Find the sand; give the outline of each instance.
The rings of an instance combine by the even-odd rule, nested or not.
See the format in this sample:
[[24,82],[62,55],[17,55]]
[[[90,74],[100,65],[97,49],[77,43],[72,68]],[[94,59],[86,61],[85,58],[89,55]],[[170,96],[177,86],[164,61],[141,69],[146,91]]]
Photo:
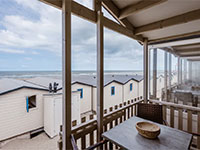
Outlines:
[[0,149],[1,150],[58,150],[57,143],[57,142],[59,138],[59,136],[57,136],[52,139],[49,138],[45,133],[41,133],[41,134],[31,139],[16,139],[12,141],[11,141],[6,144],[1,148]]

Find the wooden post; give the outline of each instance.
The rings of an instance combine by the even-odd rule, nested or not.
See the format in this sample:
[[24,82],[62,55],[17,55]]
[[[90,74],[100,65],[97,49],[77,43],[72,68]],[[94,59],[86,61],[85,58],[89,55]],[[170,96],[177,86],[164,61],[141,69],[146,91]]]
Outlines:
[[170,125],[173,129],[174,127],[174,107],[170,106]]
[[178,129],[181,130],[183,129],[183,110],[182,109],[178,109]]
[[178,57],[177,70],[177,74],[178,86],[180,83],[180,66],[181,68],[180,63],[180,57]]
[[187,112],[187,132],[188,130],[191,134],[192,130],[192,112],[193,111],[189,110]]
[[189,81],[192,81],[192,63],[193,62],[189,61],[188,72],[188,77]]
[[171,85],[172,73],[172,54],[169,53],[169,73],[168,77],[169,75],[168,82],[169,89],[171,89]]
[[101,9],[101,5],[100,1],[94,1],[96,2],[95,9],[97,13],[97,142],[100,142],[102,139],[101,135],[103,132],[103,113],[104,107],[103,109],[104,103],[103,104],[104,91],[104,42],[103,44],[104,38],[103,22],[103,14]]
[[168,55],[167,57],[168,54],[165,50],[164,61],[164,82],[165,96],[165,101],[168,101],[168,97],[167,88],[167,77],[168,79],[167,74],[167,59]]
[[143,79],[144,77],[143,83],[144,93],[143,91],[144,102],[147,103],[148,97],[148,41],[149,40],[145,39],[143,45],[144,43],[143,48],[143,56],[144,54],[143,62],[144,62],[143,66],[144,64],[143,69]]
[[62,78],[63,84],[63,150],[70,149],[72,149],[71,142],[71,98],[71,0],[63,0],[62,3],[62,47],[62,54],[63,58],[62,63],[62,70],[63,76],[62,74],[63,80]]
[[183,70],[182,63],[182,59],[180,59],[180,84],[182,84],[182,71]]
[[156,99],[157,97],[157,49],[155,49],[157,48],[153,49],[153,98]]
[[150,97],[152,93],[151,92],[151,49],[148,49],[148,93],[149,97]]
[[184,81],[182,82],[186,83],[187,77],[187,61],[188,60],[184,59]]

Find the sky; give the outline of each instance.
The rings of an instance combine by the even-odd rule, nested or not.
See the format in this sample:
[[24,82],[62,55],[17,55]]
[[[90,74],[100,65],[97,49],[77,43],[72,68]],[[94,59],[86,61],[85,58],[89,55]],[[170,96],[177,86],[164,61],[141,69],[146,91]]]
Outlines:
[[[25,71],[34,70],[61,70],[62,66],[62,16],[61,11],[36,0],[0,0],[0,71],[17,71],[21,70]],[[143,70],[143,47],[136,41],[108,29],[104,28],[104,70]],[[96,25],[73,15],[72,18],[72,70],[96,70]],[[92,0],[75,0],[80,3],[92,9]],[[159,69],[163,68],[163,58],[162,54],[158,59],[159,63]],[[113,19],[104,9],[103,12],[107,18]]]

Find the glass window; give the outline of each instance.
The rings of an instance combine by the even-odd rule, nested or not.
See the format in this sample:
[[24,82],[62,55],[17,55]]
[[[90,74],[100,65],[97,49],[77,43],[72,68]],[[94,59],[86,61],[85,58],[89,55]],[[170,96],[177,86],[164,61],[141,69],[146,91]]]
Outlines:
[[132,91],[132,83],[130,83],[130,91]]
[[26,101],[26,107],[28,113],[29,111],[29,109],[36,108],[36,95],[32,95],[34,96],[27,96]]
[[83,96],[83,89],[82,88],[77,90],[78,91],[80,91],[80,97],[82,100]]
[[115,95],[115,87],[113,87],[115,86],[111,87],[111,95]]

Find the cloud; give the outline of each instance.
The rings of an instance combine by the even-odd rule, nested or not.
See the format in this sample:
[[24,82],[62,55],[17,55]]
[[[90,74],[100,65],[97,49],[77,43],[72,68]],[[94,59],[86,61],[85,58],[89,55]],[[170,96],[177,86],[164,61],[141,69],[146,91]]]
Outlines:
[[31,54],[36,55],[40,54],[39,53],[35,51],[32,51]]
[[0,49],[0,52],[8,53],[19,54],[24,54],[26,52],[24,50],[20,50],[8,49]]
[[[19,54],[25,53],[37,55],[43,51],[54,53],[56,57],[60,57],[62,53],[62,16],[61,11],[36,0],[15,0],[15,4],[31,11],[24,12],[24,14],[28,14],[31,12],[33,13],[29,16],[16,13],[5,15],[1,21],[0,21],[4,28],[0,28],[0,41],[1,49],[8,49],[12,50],[17,49],[23,49],[23,51],[15,50]],[[125,68],[127,69],[142,68],[142,48],[136,41],[107,29],[105,29],[104,37],[105,57],[105,68],[110,69],[114,68],[121,69]],[[96,24],[87,21],[75,16],[72,16],[72,62],[73,69],[79,70],[80,69],[92,70],[96,68]],[[75,0],[80,3],[91,8],[92,8],[92,0]],[[112,17],[104,10],[104,14],[110,18]],[[34,17],[35,14],[38,17]]]
[[1,22],[4,27],[5,28],[0,30],[0,42],[1,46],[8,47],[12,46],[13,47],[24,48],[29,49],[29,48],[33,49],[46,50],[57,53],[61,53],[61,38],[62,40],[61,33],[61,12],[59,12],[59,10],[50,7],[38,1],[32,0],[26,1],[28,0],[16,0],[16,2],[24,7],[31,9],[39,14],[39,20],[35,20],[31,18],[24,17],[17,14],[9,15],[4,16],[3,20]]
[[30,57],[25,57],[24,59],[29,61],[33,59]]

